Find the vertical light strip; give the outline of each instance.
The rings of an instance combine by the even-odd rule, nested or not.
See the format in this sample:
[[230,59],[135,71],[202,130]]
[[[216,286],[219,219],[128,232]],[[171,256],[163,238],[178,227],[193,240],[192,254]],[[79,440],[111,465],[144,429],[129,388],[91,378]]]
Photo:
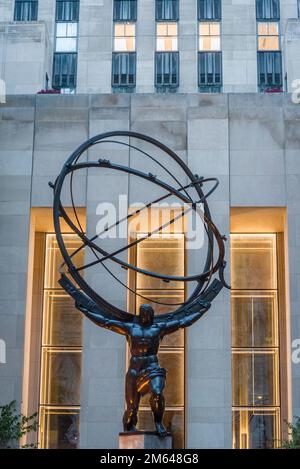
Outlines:
[[279,374],[278,290],[277,273],[277,240],[275,234],[231,234],[232,286],[231,296],[232,314],[232,346],[233,400],[233,447],[242,449],[255,448],[277,448],[280,435],[280,407]]
[[[61,289],[57,282],[59,276],[58,269],[61,259],[55,236],[47,233],[46,238],[45,272],[44,279],[44,291],[41,360],[40,396],[39,413],[40,417],[39,438],[39,447],[52,449],[63,448],[76,448],[79,440],[79,420],[80,400],[79,396],[82,348],[81,344],[82,320],[80,313],[75,309],[72,299]],[[64,235],[66,244],[71,251],[80,246],[78,238],[73,235]]]

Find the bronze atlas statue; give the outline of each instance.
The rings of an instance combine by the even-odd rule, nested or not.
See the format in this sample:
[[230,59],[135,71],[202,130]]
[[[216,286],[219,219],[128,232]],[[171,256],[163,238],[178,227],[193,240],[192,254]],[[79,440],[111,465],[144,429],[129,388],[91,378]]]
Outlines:
[[[123,419],[124,432],[136,431],[140,398],[146,394],[150,394],[150,403],[157,435],[166,436],[167,432],[163,424],[165,404],[163,395],[166,378],[166,370],[160,366],[157,357],[160,343],[165,336],[193,324],[210,308],[212,301],[224,286],[228,287],[224,279],[225,258],[224,237],[219,232],[212,220],[207,201],[208,196],[216,189],[219,181],[215,178],[206,178],[194,175],[184,161],[170,149],[155,139],[139,133],[128,131],[113,131],[93,137],[81,145],[67,160],[55,182],[50,184],[54,192],[53,214],[55,231],[63,262],[60,268],[61,276],[59,282],[61,286],[75,301],[76,308],[94,323],[99,326],[125,336],[129,347],[131,356],[126,378],[125,392],[126,408]],[[159,226],[154,230],[116,250],[108,252],[101,246],[99,233],[91,237],[85,235],[76,210],[73,194],[73,175],[81,170],[95,169],[116,171],[145,180],[158,186],[165,192],[162,196],[146,204],[145,209],[151,209],[151,205],[171,197],[176,197],[181,205],[189,208],[181,213],[185,214],[189,211],[200,213],[207,239],[207,248],[203,271],[194,275],[184,276],[168,275],[143,269],[122,259],[119,254],[128,250],[144,240],[161,231],[164,226]],[[142,275],[148,276],[167,282],[184,282],[194,286],[187,299],[174,310],[174,303],[170,304],[171,313],[157,314],[149,303],[169,304],[148,299],[122,282],[108,267],[108,261]],[[120,309],[107,301],[87,283],[82,274],[84,270],[97,265],[103,268],[112,275],[113,280],[118,282],[136,296],[141,296],[143,300],[137,315]],[[176,184],[173,185],[154,175],[134,168],[129,165],[121,165],[105,158],[94,161],[81,157],[90,149],[102,143],[121,145],[140,154],[163,169]],[[144,150],[146,143],[165,155],[179,168],[188,184],[179,183],[178,177],[169,170],[169,165],[163,165],[161,160]],[[64,241],[62,222],[64,221],[81,242],[81,247],[70,253]],[[72,208],[72,215],[64,209],[61,199],[61,194],[67,178],[69,178]],[[82,266],[76,266],[74,260],[82,249],[89,250],[94,260]],[[203,187],[205,183],[213,183],[213,187],[204,194]],[[128,213],[126,221],[143,210],[139,209]],[[168,224],[173,224],[182,214],[170,220]],[[140,141],[143,145],[141,150],[137,145]],[[125,220],[118,219],[116,225]]]

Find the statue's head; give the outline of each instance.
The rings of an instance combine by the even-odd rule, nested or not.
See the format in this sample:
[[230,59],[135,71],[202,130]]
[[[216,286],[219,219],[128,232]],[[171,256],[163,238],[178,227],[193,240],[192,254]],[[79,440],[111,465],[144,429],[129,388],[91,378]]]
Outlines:
[[146,304],[142,304],[140,307],[139,314],[139,323],[144,326],[150,326],[153,324],[154,316],[154,311],[152,307],[150,305]]

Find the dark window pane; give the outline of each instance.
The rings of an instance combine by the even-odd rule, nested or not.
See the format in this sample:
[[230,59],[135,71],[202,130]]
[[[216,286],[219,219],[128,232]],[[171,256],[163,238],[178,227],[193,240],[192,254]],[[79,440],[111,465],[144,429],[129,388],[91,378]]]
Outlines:
[[281,56],[281,52],[258,52],[258,84],[261,91],[265,90],[267,88],[271,88],[282,89],[282,73]]
[[272,449],[277,447],[279,436],[279,413],[278,409],[263,410],[255,409],[250,409],[248,410],[245,409],[241,410],[237,410],[233,411],[233,449],[261,449],[265,448]]
[[112,87],[135,87],[136,67],[136,53],[114,53],[112,57]]
[[136,21],[137,17],[137,0],[114,0],[114,21]]
[[[45,289],[46,288],[52,289],[61,288],[58,282],[60,278],[59,268],[63,261],[63,258],[58,247],[55,235],[51,234],[47,234],[47,239],[49,244],[49,248],[47,250],[47,259],[45,275],[44,284]],[[64,236],[64,242],[69,253],[72,254],[78,249],[78,241],[74,235],[66,234]],[[84,253],[81,249],[77,254],[72,257],[77,268],[84,263]]]
[[44,449],[76,449],[79,442],[79,409],[72,409],[56,407],[49,408],[47,407],[41,407],[41,427],[44,431],[41,434],[41,447]]
[[36,21],[37,19],[38,7],[38,1],[30,1],[16,0],[15,4],[14,17],[14,21]]
[[232,347],[278,347],[278,312],[277,293],[273,291],[248,291],[232,291],[231,301],[232,317]]
[[[250,290],[273,289],[277,289],[276,244],[276,236],[268,234],[259,236],[253,235],[237,235],[233,236],[231,247],[232,259],[231,257],[232,273],[232,288],[237,289]],[[265,68],[265,73],[273,68],[272,61],[269,61]],[[259,58],[265,67],[265,53],[259,54]]]
[[42,368],[43,372],[42,381],[41,404],[58,405],[80,405],[80,400],[81,365],[81,351],[73,351],[69,349],[61,349],[50,347],[43,347],[42,354]]
[[75,307],[74,302],[64,291],[56,290],[46,290],[44,296],[44,308],[43,331],[43,345],[54,346],[76,346],[80,347],[82,342],[82,316]]
[[198,0],[198,20],[220,20],[221,18],[221,0]]
[[76,88],[76,80],[77,58],[77,53],[54,53],[53,72],[53,83],[52,85],[54,89],[67,88]]
[[178,21],[179,17],[179,0],[156,0],[156,20],[159,21]]
[[[217,87],[216,88],[215,92],[220,90],[222,83],[222,52],[199,52],[198,57],[198,80],[199,90],[203,92],[214,92],[213,87]],[[201,88],[206,86],[208,88]]]
[[156,52],[155,71],[155,85],[158,86],[171,87],[175,88],[179,86],[179,56],[178,52]]
[[57,0],[56,3],[56,21],[71,22],[78,22],[79,20],[79,0]]
[[256,0],[256,16],[258,20],[279,20],[280,18],[280,4],[279,0]]
[[278,404],[278,387],[277,389],[278,378],[277,374],[278,368],[278,355],[276,350],[267,352],[261,351],[253,353],[250,351],[234,351],[232,357],[233,398],[233,406],[277,406]]

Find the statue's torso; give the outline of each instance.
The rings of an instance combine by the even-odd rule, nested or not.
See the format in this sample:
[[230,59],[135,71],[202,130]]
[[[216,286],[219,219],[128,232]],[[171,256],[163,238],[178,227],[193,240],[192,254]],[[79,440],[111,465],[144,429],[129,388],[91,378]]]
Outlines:
[[160,328],[154,324],[149,327],[144,327],[139,324],[134,324],[127,338],[128,343],[130,348],[131,355],[140,357],[144,356],[157,355],[160,343]]

